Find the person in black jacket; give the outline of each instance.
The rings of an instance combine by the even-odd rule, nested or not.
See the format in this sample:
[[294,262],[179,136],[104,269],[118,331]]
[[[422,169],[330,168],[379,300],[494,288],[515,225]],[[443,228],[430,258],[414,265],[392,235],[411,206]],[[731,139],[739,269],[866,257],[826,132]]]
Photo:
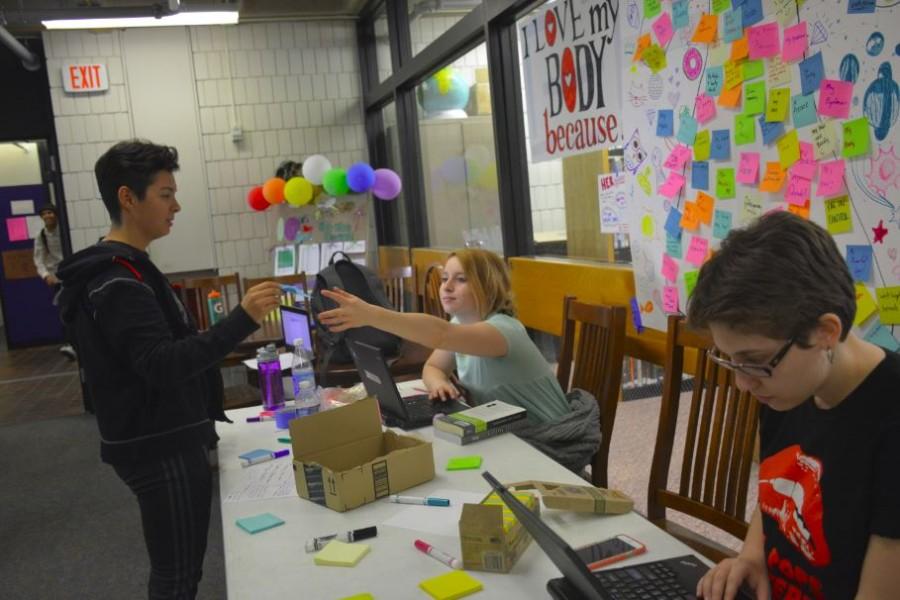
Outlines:
[[212,487],[207,448],[217,440],[213,420],[226,420],[223,409],[223,387],[218,365],[235,346],[255,330],[263,317],[279,305],[280,287],[272,281],[248,289],[241,302],[226,318],[201,334],[164,275],[155,267],[146,251],[150,243],[169,234],[179,207],[173,173],[179,168],[176,149],[134,139],[118,143],[99,158],[95,167],[97,182],[112,223],[109,234],[98,243],[63,260],[57,274],[62,283],[59,302],[63,319],[73,332],[85,380],[93,400],[101,438],[101,460],[110,464],[138,498],[151,568],[148,590],[150,599],[194,599],[201,576],[209,522]]

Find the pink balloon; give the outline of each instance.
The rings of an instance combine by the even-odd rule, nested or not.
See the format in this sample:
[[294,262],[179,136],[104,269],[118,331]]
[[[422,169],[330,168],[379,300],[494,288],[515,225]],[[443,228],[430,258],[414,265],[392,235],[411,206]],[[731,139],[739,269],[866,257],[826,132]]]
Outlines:
[[397,197],[402,189],[402,183],[398,174],[390,169],[383,168],[374,170],[375,180],[371,190],[374,196],[383,200],[391,200]]

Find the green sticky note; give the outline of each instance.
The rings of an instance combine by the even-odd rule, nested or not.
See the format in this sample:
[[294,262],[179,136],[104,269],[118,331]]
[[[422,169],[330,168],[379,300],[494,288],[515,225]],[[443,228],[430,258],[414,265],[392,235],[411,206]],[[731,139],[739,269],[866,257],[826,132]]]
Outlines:
[[798,135],[796,128],[792,130],[780,138],[776,143],[779,156],[779,161],[783,169],[787,169],[793,165],[800,157],[800,152]]
[[731,0],[712,0],[712,10],[713,14],[719,14],[723,12],[732,8],[732,4]]
[[762,76],[765,72],[764,63],[760,58],[759,60],[748,60],[742,64],[742,72],[744,81]]
[[477,455],[470,456],[454,457],[449,459],[446,466],[446,470],[451,471],[459,470],[478,469],[482,463],[482,457]]
[[782,122],[786,119],[790,101],[790,88],[775,88],[769,91],[768,103],[766,109],[766,122]]
[[683,274],[683,277],[685,286],[686,296],[690,297],[696,285],[698,279],[699,273],[698,269],[692,271],[688,271]]
[[283,520],[269,513],[265,513],[254,516],[236,519],[236,525],[243,529],[249,533],[254,534],[284,524]]
[[731,199],[735,198],[735,185],[734,168],[719,168],[716,173],[716,194],[719,199]]
[[826,222],[827,230],[832,234],[848,233],[852,231],[852,217],[849,196],[845,195],[834,198],[825,200]]
[[708,160],[710,155],[711,145],[711,141],[710,132],[707,130],[703,130],[697,133],[694,144],[694,159],[700,161]]
[[743,113],[749,115],[756,115],[761,114],[765,111],[766,103],[766,83],[762,81],[746,84],[744,85],[744,106]]
[[735,117],[735,144],[739,146],[749,144],[755,142],[755,118],[751,115],[737,114]]
[[849,158],[864,155],[869,153],[869,124],[867,118],[865,116],[843,123],[843,139],[842,156]]
[[661,0],[644,0],[644,18],[652,18],[658,15],[661,11]]

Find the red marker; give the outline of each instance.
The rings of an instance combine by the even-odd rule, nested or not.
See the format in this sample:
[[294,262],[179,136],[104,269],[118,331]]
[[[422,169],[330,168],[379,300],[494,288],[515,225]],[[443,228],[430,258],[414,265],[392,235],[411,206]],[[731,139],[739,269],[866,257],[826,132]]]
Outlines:
[[443,563],[453,569],[462,569],[462,565],[459,560],[435,548],[429,544],[421,540],[417,539],[414,543],[415,547],[422,552]]

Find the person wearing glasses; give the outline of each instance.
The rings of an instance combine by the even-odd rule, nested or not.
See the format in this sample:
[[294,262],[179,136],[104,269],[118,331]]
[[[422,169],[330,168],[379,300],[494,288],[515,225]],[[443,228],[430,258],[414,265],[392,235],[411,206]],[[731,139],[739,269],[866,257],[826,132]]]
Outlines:
[[736,386],[751,393],[761,404],[760,435],[759,501],[739,555],[715,565],[698,584],[697,595],[707,600],[733,599],[741,585],[752,588],[757,598],[874,599],[897,597],[900,583],[900,356],[861,339],[852,329],[856,308],[854,282],[832,237],[818,225],[783,211],[762,217],[747,229],[731,231],[719,250],[702,268],[687,308],[688,325],[710,333],[718,351],[710,358],[734,372]]

